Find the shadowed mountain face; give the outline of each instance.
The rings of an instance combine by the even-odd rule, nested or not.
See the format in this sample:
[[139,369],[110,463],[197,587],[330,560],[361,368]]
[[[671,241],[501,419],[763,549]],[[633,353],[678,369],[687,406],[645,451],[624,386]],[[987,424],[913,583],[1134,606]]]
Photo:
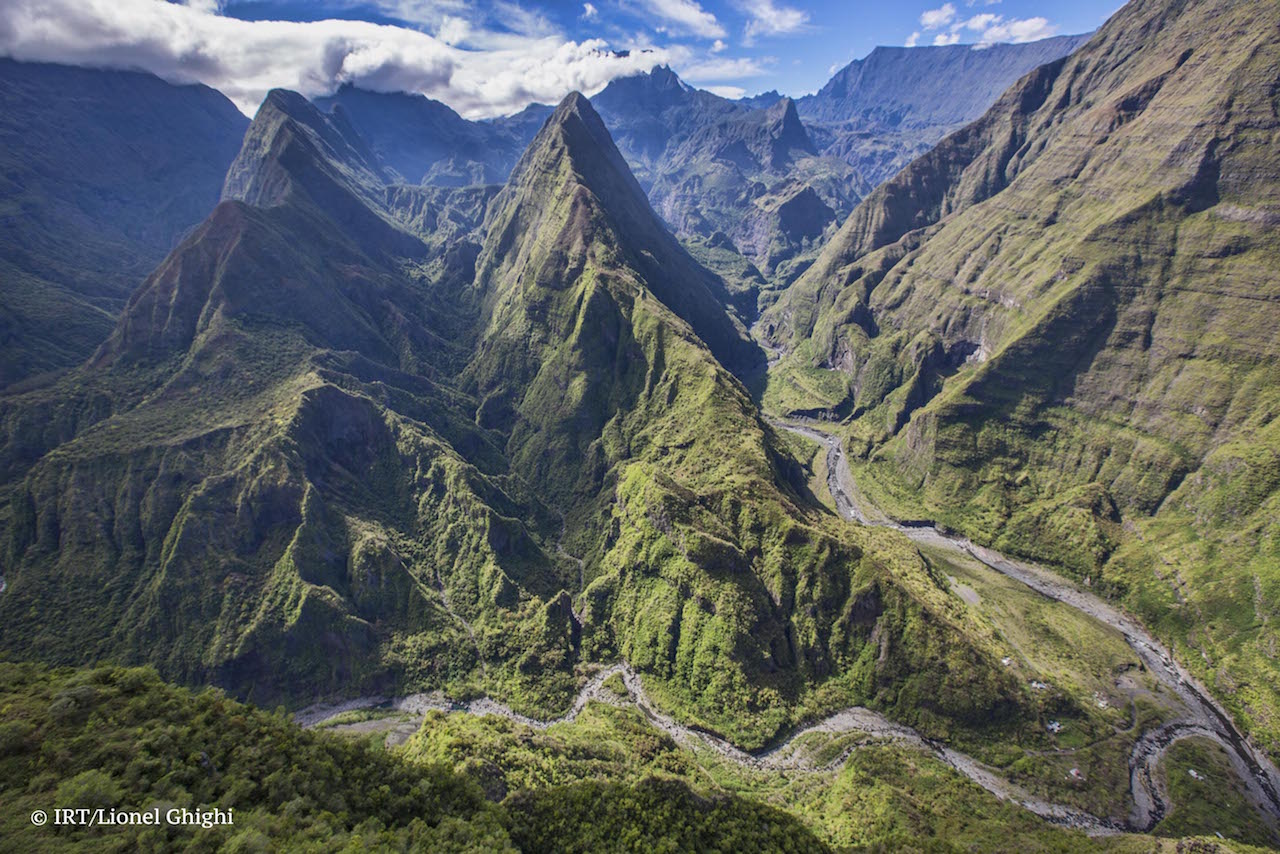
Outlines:
[[823,154],[844,159],[871,188],[879,185],[954,130],[982,115],[1010,85],[1035,68],[1069,54],[1087,41],[1088,35],[1055,37],[1025,44],[999,44],[977,49],[969,45],[914,47],[878,47],[863,59],[856,60],[837,72],[819,92],[798,99],[796,106]]
[[[1258,26],[1256,3],[1134,0],[1075,54],[1028,74],[980,120],[951,136],[875,192],[857,209],[814,265],[764,318],[764,331],[792,351],[772,379],[768,399],[782,408],[827,408],[842,416],[871,488],[907,516],[928,516],[1000,548],[1054,561],[1118,596],[1164,634],[1274,752],[1280,743],[1276,684],[1255,674],[1274,670],[1280,492],[1280,338],[1280,258],[1275,238],[1280,199],[1275,70],[1280,64],[1273,24]],[[798,391],[817,387],[813,373],[826,377],[823,400]]]
[[421,95],[381,94],[358,89],[348,84],[330,97],[316,99],[315,104],[324,112],[342,111],[349,124],[358,131],[398,183],[444,186],[461,186],[504,183],[521,152],[541,124],[541,116],[536,124],[472,122],[464,119],[446,105]]
[[[615,81],[591,99],[659,212],[679,236],[694,247],[701,258],[727,272],[734,268],[731,257],[744,258],[773,280],[793,279],[793,259],[816,245],[826,229],[853,206],[867,188],[853,169],[835,158],[821,158],[791,99],[779,98],[760,108],[747,106],[688,86],[666,67]],[[749,285],[760,280],[760,271],[730,277]],[[746,298],[753,303],[754,287]]]
[[203,86],[174,86],[148,74],[101,71],[4,60],[0,63],[0,282],[0,387],[40,373],[65,368],[84,360],[109,332],[128,295],[186,231],[201,221],[216,203],[226,169],[235,155],[248,122],[222,94]]
[[653,679],[681,715],[752,745],[818,709],[867,701],[931,728],[948,719],[979,725],[1023,714],[1021,693],[911,548],[880,533],[851,528],[812,508],[802,477],[732,371],[758,372],[761,354],[724,307],[723,285],[666,233],[589,102],[574,94],[545,123],[502,190],[405,186],[341,111],[325,114],[297,94],[275,91],[263,103],[226,178],[224,199],[145,281],[92,361],[47,387],[4,399],[0,461],[7,508],[0,649],[59,662],[113,659],[150,662],[177,680],[217,683],[261,702],[434,686],[460,696],[486,691],[537,715],[556,712],[577,687],[577,664],[623,657]]

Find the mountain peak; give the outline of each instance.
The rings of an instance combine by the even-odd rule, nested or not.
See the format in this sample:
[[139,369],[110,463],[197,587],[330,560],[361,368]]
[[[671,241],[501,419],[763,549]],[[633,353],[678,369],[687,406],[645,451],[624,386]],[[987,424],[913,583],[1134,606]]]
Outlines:
[[771,136],[774,141],[772,159],[774,166],[780,166],[785,160],[787,151],[793,149],[816,154],[816,148],[798,113],[795,102],[789,97],[783,97],[766,111],[766,118]]
[[767,110],[766,114],[771,122],[775,122],[782,126],[792,125],[798,127],[802,127],[799,115],[794,100],[789,97],[783,96]]
[[657,88],[677,88],[682,89],[686,88],[684,83],[672,69],[667,65],[662,65],[654,68],[650,71],[648,76],[651,83]]
[[301,166],[321,161],[344,164],[344,169],[335,171],[335,180],[356,186],[367,195],[370,187],[382,188],[386,177],[375,156],[341,113],[327,116],[299,93],[275,88],[268,93],[245,135],[240,153],[228,171],[224,184],[223,199],[232,199],[263,207],[279,204],[301,184],[311,184],[313,176]]
[[491,207],[487,227],[491,239],[479,264],[478,279],[518,281],[525,271],[535,270],[535,280],[564,284],[580,273],[588,255],[603,246],[620,253],[653,295],[688,323],[723,364],[737,367],[753,361],[759,353],[725,313],[723,283],[692,259],[662,223],[589,99],[573,91],[556,108],[514,169],[507,187]]
[[567,161],[571,172],[578,181],[598,194],[605,194],[616,199],[627,198],[629,206],[648,208],[647,200],[614,142],[607,128],[589,100],[579,92],[573,91],[562,100],[532,142],[512,174],[511,185],[522,185],[528,182],[533,164],[541,164],[540,170],[561,174],[555,163],[562,159]]
[[587,97],[575,90],[566,95],[558,105],[553,114],[553,121],[557,115],[562,123],[569,114],[577,115],[585,121],[595,121],[601,128],[605,127]]

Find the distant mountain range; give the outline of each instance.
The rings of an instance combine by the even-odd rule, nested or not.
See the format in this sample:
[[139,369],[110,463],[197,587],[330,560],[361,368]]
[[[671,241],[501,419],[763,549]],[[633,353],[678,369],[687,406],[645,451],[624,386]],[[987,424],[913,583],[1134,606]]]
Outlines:
[[[1071,38],[978,51],[954,49],[882,49],[842,70],[820,93],[793,104],[778,96],[737,103],[691,87],[666,68],[614,82],[592,100],[655,208],[700,259],[724,277],[740,315],[754,316],[760,292],[792,280],[815,256],[821,240],[892,167],[980,111],[1023,71],[1076,45]],[[107,331],[129,293],[183,233],[209,211],[248,123],[223,96],[204,86],[175,87],[149,75],[0,61],[9,169],[6,199],[16,213],[5,219],[0,246],[11,284],[0,298],[0,387],[44,371],[63,369],[86,358]],[[390,183],[448,187],[501,185],[553,108],[539,104],[496,122],[473,122],[425,96],[375,93],[346,86],[315,104],[361,135]],[[918,94],[960,73],[965,99],[946,109]],[[900,127],[865,104],[886,97],[895,78],[910,84],[894,97]],[[873,149],[892,152],[888,159],[858,153]]]
[[[545,751],[572,753],[584,778],[642,754],[644,772],[740,791],[739,778],[695,763],[710,751],[765,781],[733,808],[785,850],[797,815],[836,844],[912,847],[941,826],[1035,827],[1063,851],[1152,843],[1090,832],[1207,833],[1222,814],[1255,840],[1274,839],[1262,755],[1280,756],[1276,626],[1280,626],[1280,165],[1275,77],[1280,43],[1246,0],[1132,0],[1095,34],[1015,46],[875,50],[810,97],[728,100],[688,86],[665,67],[496,121],[472,122],[427,97],[344,88],[321,100],[273,89],[249,124],[218,93],[135,74],[0,62],[4,171],[0,181],[0,656],[58,665],[147,664],[175,683],[216,686],[260,706],[432,691],[507,704],[508,717],[556,718],[580,696],[606,706],[608,662],[617,695],[646,699],[569,736],[492,720],[442,746],[417,739],[418,771],[385,762],[396,789],[345,804],[285,798],[282,769],[252,795],[281,815],[324,812],[374,838],[392,821],[404,842],[442,839],[463,826],[412,824],[433,785],[455,788],[458,814],[477,816],[487,795],[515,822],[537,803],[506,785],[517,765],[539,786],[561,783]],[[26,693],[4,700],[0,758],[34,792],[120,801],[124,783],[83,771],[66,752],[111,727],[112,769],[139,787],[120,721],[159,731],[166,715],[232,716],[267,750],[284,722],[208,693],[195,697],[114,668],[77,675],[3,663]],[[211,754],[183,744],[189,789],[148,790],[152,799],[224,785],[208,756],[235,757],[235,779],[257,780],[237,741]],[[365,760],[304,737],[291,782]],[[786,740],[815,759],[769,767],[744,753]],[[688,816],[706,804],[682,781],[654,800]],[[552,818],[508,829],[547,848],[560,824]],[[464,781],[420,769],[470,750]],[[166,730],[140,760],[152,774],[174,750]],[[664,715],[680,721],[681,746],[647,726]],[[609,766],[580,744],[608,731]],[[757,794],[789,816],[769,830]],[[812,817],[853,811],[870,830]],[[137,715],[135,693],[168,705]]]
[[0,281],[0,388],[34,374],[67,368],[83,361],[109,332],[130,293],[188,229],[201,221],[218,198],[225,173],[249,123],[223,95],[205,86],[173,86],[149,74],[93,70],[0,60]]
[[981,116],[1013,83],[1037,67],[1071,54],[1092,37],[1086,34],[1050,38],[1024,44],[999,44],[983,47],[967,45],[904,47],[878,47],[863,59],[855,60],[836,73],[817,93],[797,99],[798,109],[823,154],[846,160],[870,187],[878,186],[949,133]]

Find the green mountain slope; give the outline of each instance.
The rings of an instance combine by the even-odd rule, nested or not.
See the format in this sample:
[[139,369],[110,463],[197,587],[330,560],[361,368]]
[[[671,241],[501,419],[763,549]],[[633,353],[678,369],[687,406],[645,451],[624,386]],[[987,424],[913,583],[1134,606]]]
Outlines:
[[[5,646],[60,661],[151,660],[176,679],[224,684],[252,697],[306,698],[330,690],[364,691],[411,679],[458,680],[480,670],[481,648],[511,639],[506,631],[474,637],[467,618],[501,598],[512,621],[538,606],[512,582],[532,563],[551,564],[520,519],[539,525],[539,510],[510,485],[493,438],[465,415],[474,405],[436,378],[457,373],[470,320],[454,298],[469,281],[475,252],[462,239],[440,247],[414,237],[376,197],[415,202],[379,186],[354,137],[295,95],[274,92],[262,107],[228,180],[228,192],[258,203],[225,200],[146,282],[92,362],[53,386],[7,402],[7,463],[15,474],[9,508]],[[555,676],[548,672],[542,692],[555,694]]]
[[[829,682],[827,696],[871,697],[898,679],[976,680],[976,694],[942,686],[938,714],[980,717],[992,702],[1013,714],[1012,689],[988,668],[926,676],[933,629],[924,627],[895,672],[878,655],[872,629],[883,619],[879,644],[906,631],[920,602],[939,589],[914,555],[806,509],[773,432],[761,422],[744,387],[724,368],[761,358],[718,307],[713,283],[662,229],[587,100],[571,95],[549,121],[492,207],[477,276],[490,319],[463,381],[481,400],[478,423],[505,431],[513,470],[551,499],[565,516],[564,547],[582,559],[583,650],[596,659],[618,654],[659,681],[669,700],[709,727],[753,743],[769,737],[804,705],[831,701],[809,695],[813,686]],[[931,714],[902,704],[902,714]]]
[[1117,596],[1163,634],[1273,752],[1280,748],[1274,626],[1280,567],[1275,521],[1279,517],[1280,295],[1276,277],[1280,171],[1274,140],[1277,133],[1275,3],[1138,1],[1128,4],[1079,52],[1025,76],[986,114],[883,185],[852,215],[818,261],[763,320],[763,333],[791,351],[772,377],[767,400],[780,409],[824,411],[843,419],[869,491],[902,516],[931,518],[999,548],[1055,562]]
[[216,204],[224,173],[238,149],[248,122],[223,95],[205,86],[174,86],[148,74],[94,70],[0,59],[0,278],[0,387],[84,361],[108,333],[130,293],[175,244],[184,231],[199,223]]
[[56,662],[147,661],[178,681],[219,684],[254,699],[305,703],[325,695],[444,686],[454,697],[489,692],[525,711],[547,715],[569,701],[583,661],[626,657],[681,716],[755,745],[811,713],[869,702],[933,732],[1011,725],[1036,712],[1014,678],[1001,670],[990,635],[968,624],[942,583],[906,543],[884,532],[856,530],[813,508],[803,476],[730,369],[758,375],[762,354],[723,307],[723,283],[695,263],[663,228],[589,103],[573,95],[551,117],[501,193],[394,185],[355,129],[291,93],[273,92],[263,105],[226,180],[227,199],[149,277],[93,360],[52,385],[4,399],[2,452],[5,592],[0,597],[0,649]]

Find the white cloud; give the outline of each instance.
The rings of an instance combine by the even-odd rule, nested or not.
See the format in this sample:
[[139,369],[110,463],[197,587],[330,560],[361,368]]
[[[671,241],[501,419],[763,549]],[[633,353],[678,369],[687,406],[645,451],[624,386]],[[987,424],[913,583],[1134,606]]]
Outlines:
[[942,28],[952,22],[956,16],[956,7],[949,2],[937,9],[928,10],[921,14],[919,20],[922,27],[926,30],[934,30]]
[[585,20],[593,20],[598,18],[599,14],[597,7],[591,3],[588,2],[583,4],[583,11],[581,18]]
[[437,29],[436,36],[439,40],[449,45],[459,45],[468,42],[472,37],[472,26],[465,18],[449,16],[442,20]]
[[917,46],[921,35],[919,31],[913,31],[906,40],[904,46],[909,48]]
[[758,36],[784,35],[799,32],[805,28],[809,20],[809,14],[805,11],[791,7],[774,5],[773,0],[741,0],[739,6],[748,18],[744,33],[744,44],[751,45]]
[[947,46],[959,43],[960,36],[958,32],[952,32],[950,33],[940,33],[935,36],[933,42],[933,46]]
[[716,39],[710,49],[712,53],[719,53],[725,50],[728,45],[722,39]]
[[976,31],[983,31],[1000,22],[1002,16],[989,13],[983,13],[974,16],[962,22],[963,26],[968,29]]
[[[688,49],[674,48],[634,51],[624,58],[611,52],[607,43],[598,39],[576,42],[552,35],[494,34],[476,30],[464,34],[455,23],[449,35],[473,45],[485,41],[485,49],[463,49],[425,31],[346,20],[305,22],[243,21],[215,14],[207,3],[190,6],[155,0],[5,0],[0,5],[0,54],[22,60],[57,62],[98,67],[141,68],[175,82],[202,82],[222,91],[245,112],[252,113],[270,88],[290,88],[310,98],[329,93],[346,82],[377,90],[419,92],[445,102],[471,118],[515,112],[533,101],[556,102],[572,89],[592,95],[615,77],[647,71],[657,64],[689,61]],[[524,19],[520,26],[540,28],[536,20]]]
[[1041,16],[1027,19],[1011,19],[1003,22],[996,16],[997,21],[990,26],[984,28],[979,38],[978,45],[983,46],[1004,42],[1021,43],[1035,41],[1055,35],[1059,28]]
[[660,28],[674,33],[691,35],[711,39],[724,37],[727,33],[713,14],[704,10],[696,0],[642,0],[643,6],[651,13],[666,22],[667,26]]
[[738,100],[745,96],[746,90],[742,87],[722,85],[713,85],[704,87],[708,91],[721,97],[732,100]]
[[775,62],[771,57],[757,58],[749,57],[739,58],[717,58],[692,61],[678,64],[676,69],[680,77],[689,82],[694,83],[739,80],[743,78],[760,76],[766,73],[765,64]]

